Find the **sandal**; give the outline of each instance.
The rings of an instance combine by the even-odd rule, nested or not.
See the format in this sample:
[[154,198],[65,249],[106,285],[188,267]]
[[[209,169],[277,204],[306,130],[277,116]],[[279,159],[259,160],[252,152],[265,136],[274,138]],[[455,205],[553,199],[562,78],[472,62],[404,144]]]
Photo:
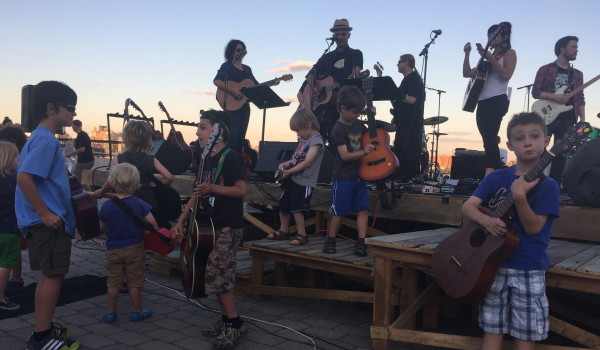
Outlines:
[[271,240],[287,240],[289,234],[278,229],[274,232],[270,234],[266,237],[266,239]]
[[115,323],[117,320],[117,314],[114,312],[107,312],[102,315],[102,319],[105,323],[110,324]]
[[298,234],[293,240],[288,243],[291,245],[297,246],[302,245],[304,245],[308,243],[309,243],[308,236],[306,235],[302,235]]
[[323,252],[323,253],[330,254],[335,254],[336,252],[336,240],[335,236],[334,238],[327,237],[324,245]]
[[145,309],[141,312],[137,312],[133,310],[130,311],[129,316],[129,321],[136,322],[144,320],[152,317],[154,315],[153,314],[152,310]]

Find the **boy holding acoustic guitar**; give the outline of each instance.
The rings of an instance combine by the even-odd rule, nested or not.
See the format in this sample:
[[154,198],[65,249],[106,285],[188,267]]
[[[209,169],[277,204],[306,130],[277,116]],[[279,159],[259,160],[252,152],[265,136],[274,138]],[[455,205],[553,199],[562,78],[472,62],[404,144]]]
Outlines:
[[[182,215],[177,224],[172,229],[173,237],[176,241],[183,239],[182,247],[197,244],[201,239],[199,228],[193,229],[190,224],[184,237],[183,226],[187,219],[200,222],[208,216],[212,222],[214,246],[208,254],[203,285],[197,287],[202,291],[192,291],[189,293],[199,295],[216,294],[221,308],[221,317],[213,324],[203,329],[202,334],[208,337],[216,337],[215,349],[229,349],[235,346],[239,339],[248,329],[248,324],[239,317],[233,292],[235,280],[236,250],[242,240],[244,224],[243,213],[243,198],[246,192],[246,184],[244,180],[244,170],[240,154],[226,146],[230,136],[231,120],[228,112],[211,110],[202,113],[198,127],[197,134],[200,147],[204,149],[203,156],[192,196],[186,205]],[[196,266],[194,270],[196,274],[204,267]],[[198,215],[193,216],[190,212]]]
[[[537,113],[522,113],[514,115],[507,127],[508,148],[515,153],[517,160],[516,165],[503,169],[497,170],[487,175],[473,194],[462,207],[464,217],[482,226],[493,236],[518,235],[519,242],[517,248],[502,264],[496,276],[491,289],[480,304],[479,325],[485,331],[481,349],[500,349],[502,345],[503,335],[508,333],[515,337],[515,349],[533,349],[536,341],[546,339],[549,328],[548,308],[548,300],[545,293],[545,271],[549,265],[549,258],[546,252],[549,243],[553,220],[559,216],[559,187],[556,181],[550,178],[539,179],[529,182],[524,178],[538,163],[550,139],[543,119]],[[517,212],[512,216],[509,228],[501,218],[489,216],[479,210],[483,206],[493,209],[498,208],[504,199],[511,195]]]

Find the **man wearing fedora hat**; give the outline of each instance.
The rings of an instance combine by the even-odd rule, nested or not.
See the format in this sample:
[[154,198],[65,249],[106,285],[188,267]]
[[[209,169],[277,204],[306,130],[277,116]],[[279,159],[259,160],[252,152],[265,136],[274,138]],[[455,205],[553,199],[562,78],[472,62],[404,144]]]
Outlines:
[[[333,34],[332,38],[336,43],[336,49],[322,56],[314,66],[314,72],[316,75],[316,79],[321,80],[330,76],[336,81],[346,79],[353,75],[357,74],[362,70],[363,64],[363,55],[360,50],[350,48],[348,42],[353,28],[349,26],[349,21],[345,18],[341,19],[336,19],[333,26],[330,30]],[[321,132],[325,141],[329,140],[330,132],[339,116],[335,101],[330,101],[324,111],[322,116],[323,120]]]

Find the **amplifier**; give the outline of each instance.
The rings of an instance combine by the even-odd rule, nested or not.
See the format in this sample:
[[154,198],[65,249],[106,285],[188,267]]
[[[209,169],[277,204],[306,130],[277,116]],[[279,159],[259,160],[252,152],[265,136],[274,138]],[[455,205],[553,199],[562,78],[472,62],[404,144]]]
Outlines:
[[484,151],[483,154],[471,155],[457,155],[452,157],[451,178],[454,179],[463,179],[467,178],[476,179],[482,179],[485,175],[485,162]]
[[475,150],[470,150],[462,148],[456,148],[454,153],[456,157],[457,156],[483,156],[485,155],[485,151]]

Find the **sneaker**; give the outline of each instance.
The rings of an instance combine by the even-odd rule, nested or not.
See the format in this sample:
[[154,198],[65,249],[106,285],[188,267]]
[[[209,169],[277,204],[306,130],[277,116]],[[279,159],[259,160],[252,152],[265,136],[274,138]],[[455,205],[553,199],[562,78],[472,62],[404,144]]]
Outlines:
[[357,256],[365,257],[367,254],[367,250],[368,246],[364,243],[360,242],[356,242],[355,245],[354,250],[354,254],[359,255]]
[[202,335],[206,337],[216,337],[220,335],[225,328],[225,325],[221,319],[219,319],[214,323],[207,327],[202,329]]
[[0,301],[0,310],[10,311],[14,311],[19,309],[20,307],[21,306],[13,302],[7,297],[6,298],[5,296],[4,301]]
[[7,281],[6,288],[5,287],[6,292],[11,292],[20,289],[24,287],[24,282],[22,279],[21,281],[13,279],[11,279]]
[[220,335],[218,337],[215,342],[215,347],[217,350],[230,349],[234,347],[244,333],[248,332],[248,326],[247,322],[243,321],[241,327],[238,329],[232,327],[228,327],[224,328]]
[[27,345],[26,350],[42,350],[46,349],[61,350],[75,350],[79,349],[80,343],[69,338],[67,329],[59,325],[54,324],[51,333],[44,339],[40,341],[35,340],[32,335],[29,338]]

